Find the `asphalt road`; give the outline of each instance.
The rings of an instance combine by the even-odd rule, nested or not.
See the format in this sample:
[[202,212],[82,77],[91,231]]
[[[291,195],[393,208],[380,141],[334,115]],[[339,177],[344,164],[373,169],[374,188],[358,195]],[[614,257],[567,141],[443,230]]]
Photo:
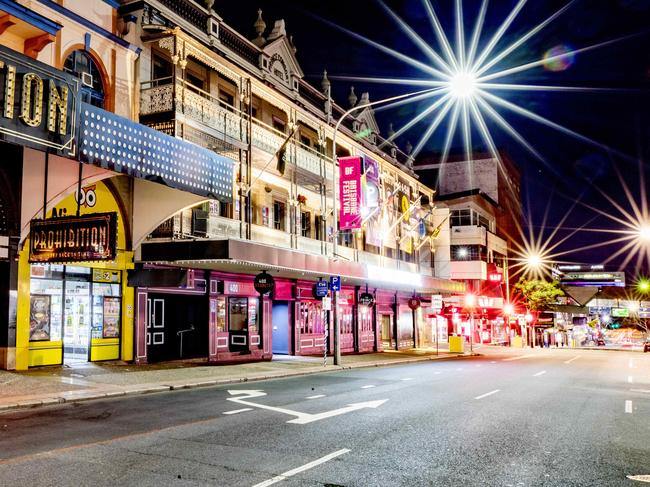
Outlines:
[[189,390],[0,414],[0,485],[71,486],[135,485],[139,486],[196,485],[237,486],[388,486],[399,485],[564,486],[645,485],[626,477],[630,475],[650,475],[650,354],[627,352],[575,350],[517,351],[488,349],[483,357],[348,371],[229,386]]

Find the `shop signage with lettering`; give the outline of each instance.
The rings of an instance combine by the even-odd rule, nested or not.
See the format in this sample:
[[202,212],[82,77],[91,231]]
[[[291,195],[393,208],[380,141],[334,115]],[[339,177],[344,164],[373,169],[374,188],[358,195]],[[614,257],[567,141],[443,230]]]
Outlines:
[[319,299],[323,298],[327,296],[329,291],[329,285],[328,281],[326,281],[320,280],[322,281],[317,281],[314,285],[313,290],[313,294],[315,298]]
[[364,292],[359,295],[359,305],[365,306],[368,307],[372,307],[374,303],[374,296],[370,293]]
[[32,220],[30,224],[30,263],[44,262],[57,263],[88,261],[98,261],[115,260],[116,254],[117,228],[117,212],[112,212],[70,217],[62,217],[43,220]]
[[72,76],[3,46],[0,46],[0,139],[41,150],[45,150],[67,156],[75,156],[75,140],[79,115],[78,95],[80,81]]
[[274,278],[269,274],[265,271],[264,271],[255,276],[254,283],[254,287],[257,292],[262,295],[270,293],[274,289],[275,283]]

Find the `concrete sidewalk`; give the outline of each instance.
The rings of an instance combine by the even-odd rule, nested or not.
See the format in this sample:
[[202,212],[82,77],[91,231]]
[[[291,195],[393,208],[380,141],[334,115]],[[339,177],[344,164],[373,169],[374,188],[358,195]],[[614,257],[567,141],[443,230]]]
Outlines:
[[438,354],[429,350],[411,350],[397,352],[391,351],[359,355],[347,355],[342,358],[343,365],[337,366],[332,365],[332,358],[328,357],[328,364],[324,366],[322,358],[310,357],[274,356],[273,361],[228,365],[209,365],[204,361],[172,362],[138,366],[118,362],[98,363],[85,363],[72,367],[62,366],[38,368],[25,372],[0,371],[0,412],[22,408],[30,408],[63,403],[84,401],[112,397],[192,388],[319,373],[357,368],[385,366],[432,360],[468,357],[469,354],[460,355],[442,351]]

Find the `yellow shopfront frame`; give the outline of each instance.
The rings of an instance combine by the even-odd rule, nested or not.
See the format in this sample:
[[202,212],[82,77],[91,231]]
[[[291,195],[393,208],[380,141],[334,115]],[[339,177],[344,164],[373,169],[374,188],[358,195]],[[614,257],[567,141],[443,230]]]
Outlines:
[[[119,337],[111,338],[91,338],[89,342],[89,361],[118,360],[128,361],[133,359],[133,345],[134,297],[133,288],[127,287],[126,270],[133,268],[133,252],[126,249],[126,232],[124,226],[125,219],[113,194],[103,182],[99,181],[81,189],[86,194],[94,192],[93,205],[81,205],[81,216],[105,212],[118,212],[117,249],[115,260],[111,261],[85,262],[70,262],[74,266],[120,272],[120,296],[121,300]],[[30,320],[31,276],[29,258],[29,237],[24,242],[19,256],[16,352],[16,370],[24,370],[29,367],[49,365],[62,365],[64,360],[64,348],[63,339],[52,341],[30,341]],[[77,204],[74,194],[66,197],[55,207],[56,211],[71,215],[76,213]]]

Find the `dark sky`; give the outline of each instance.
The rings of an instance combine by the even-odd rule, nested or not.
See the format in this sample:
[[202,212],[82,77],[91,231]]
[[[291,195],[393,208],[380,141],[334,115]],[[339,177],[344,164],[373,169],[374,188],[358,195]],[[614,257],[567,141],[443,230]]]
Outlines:
[[[610,93],[509,92],[501,91],[495,93],[525,108],[610,147],[611,151],[581,141],[502,109],[497,110],[545,159],[540,162],[493,122],[487,122],[498,148],[512,156],[522,169],[523,201],[535,233],[547,235],[565,215],[569,214],[555,240],[574,228],[587,224],[588,228],[617,230],[624,227],[588,208],[592,206],[613,215],[623,216],[602,193],[612,198],[627,211],[633,212],[617,175],[618,170],[636,202],[640,201],[641,173],[649,182],[648,159],[650,149],[650,0],[575,0],[565,12],[497,65],[492,71],[538,60],[550,49],[560,45],[575,49],[634,34],[631,38],[576,55],[571,64],[558,72],[539,67],[494,81],[523,84],[577,86],[620,89]],[[430,78],[426,74],[336,29],[331,23],[344,27],[425,63],[428,59],[399,28],[376,1],[320,1],[240,0],[236,2],[215,2],[214,9],[228,23],[250,38],[255,36],[253,26],[258,8],[262,8],[268,34],[276,19],[285,18],[288,34],[294,37],[298,59],[309,81],[319,87],[323,68],[331,75],[414,78]],[[570,1],[528,0],[493,52],[499,52]],[[439,53],[439,48],[421,0],[392,1],[387,4]],[[365,90],[374,99],[417,90],[422,87],[333,81],[333,95],[339,104],[346,106],[349,87],[354,84],[358,95]],[[512,0],[493,0],[489,4],[479,48],[486,43],[517,2]],[[427,106],[424,102],[376,113],[384,136],[391,121],[398,128]],[[566,251],[620,237],[613,233],[580,231],[559,247]],[[621,244],[612,245],[562,256],[562,260],[599,263],[619,249]],[[436,12],[450,40],[454,37],[454,2],[450,0],[434,1]],[[465,22],[465,37],[469,40],[480,5],[478,1],[464,1],[463,5]],[[414,145],[436,113],[397,140],[402,148],[408,139]],[[446,127],[444,123],[424,149],[435,153],[441,150]],[[486,150],[477,131],[473,136],[474,151]],[[637,271],[634,258],[626,269],[633,275]],[[458,136],[452,150],[462,151],[461,140]],[[646,259],[639,272],[649,274]],[[541,228],[548,207],[547,228]],[[625,254],[612,262],[620,266]]]

